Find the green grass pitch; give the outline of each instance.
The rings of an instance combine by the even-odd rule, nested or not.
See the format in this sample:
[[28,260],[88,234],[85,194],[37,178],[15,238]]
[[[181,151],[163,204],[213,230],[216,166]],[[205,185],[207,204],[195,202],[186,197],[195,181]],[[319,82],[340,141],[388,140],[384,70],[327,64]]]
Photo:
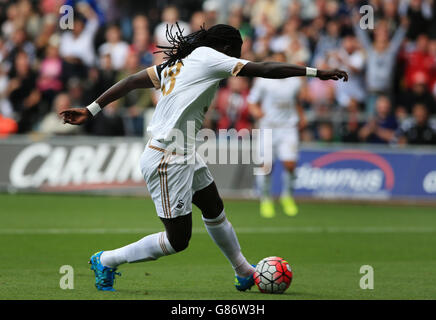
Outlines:
[[[261,294],[256,287],[245,293],[237,292],[233,286],[233,273],[230,265],[206,233],[198,210],[194,209],[193,234],[189,248],[181,253],[150,262],[124,265],[120,268],[122,276],[117,278],[115,285],[117,292],[98,292],[94,286],[94,278],[87,262],[91,254],[102,249],[111,249],[133,242],[150,233],[161,231],[162,227],[150,199],[117,197],[44,195],[12,195],[0,194],[0,299],[269,299],[436,299],[436,209],[426,207],[320,203],[300,203],[300,214],[293,218],[286,217],[278,210],[277,218],[266,220],[259,217],[257,201],[225,201],[227,215],[235,228],[245,255],[253,264],[266,256],[277,255],[288,260],[295,272],[292,286],[282,295]],[[62,290],[58,284],[62,275],[58,272],[62,265],[71,265],[74,269],[74,290]],[[358,285],[362,276],[359,272],[361,265],[371,265],[374,269],[374,290],[362,290]]]

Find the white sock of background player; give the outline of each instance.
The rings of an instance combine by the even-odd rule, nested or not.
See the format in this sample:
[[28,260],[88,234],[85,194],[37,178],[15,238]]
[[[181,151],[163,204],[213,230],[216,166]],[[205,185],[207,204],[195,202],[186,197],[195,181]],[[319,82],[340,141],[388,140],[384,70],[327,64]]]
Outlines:
[[292,196],[293,192],[294,185],[295,179],[295,174],[290,172],[289,171],[289,170],[284,169],[282,173],[282,187],[281,196]]
[[145,237],[136,242],[117,249],[103,252],[100,258],[102,265],[109,267],[114,268],[124,263],[129,262],[129,263],[155,260],[163,256],[173,254],[176,252],[172,247],[166,235],[166,232],[159,232],[161,233],[152,234]]
[[256,177],[256,181],[257,185],[260,195],[261,201],[270,199],[271,180],[271,176],[270,174],[268,175],[257,175]]
[[231,224],[228,220],[227,220],[224,209],[221,214],[216,219],[207,219],[203,217],[204,224],[210,236],[230,262],[237,275],[241,277],[246,277],[254,273],[254,269],[248,262],[241,252],[241,249],[235,232]]

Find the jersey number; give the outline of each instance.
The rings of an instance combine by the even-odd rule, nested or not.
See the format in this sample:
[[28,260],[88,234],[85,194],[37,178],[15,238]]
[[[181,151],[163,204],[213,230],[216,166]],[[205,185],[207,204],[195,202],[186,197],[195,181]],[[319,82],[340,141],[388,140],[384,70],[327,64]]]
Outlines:
[[163,96],[165,96],[171,93],[174,88],[176,80],[176,77],[180,72],[182,64],[183,63],[179,62],[177,64],[171,67],[164,71],[164,76],[165,80],[168,76],[170,80],[170,81],[168,90],[167,88],[166,90],[166,85],[169,81],[165,81],[165,85],[164,83],[161,89]]

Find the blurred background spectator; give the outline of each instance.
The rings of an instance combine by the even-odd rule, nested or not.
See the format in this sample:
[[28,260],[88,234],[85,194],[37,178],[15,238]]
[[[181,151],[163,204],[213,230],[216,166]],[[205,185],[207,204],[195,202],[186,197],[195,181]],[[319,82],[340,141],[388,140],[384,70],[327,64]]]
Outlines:
[[413,118],[403,124],[398,133],[399,137],[400,143],[416,144],[421,145],[436,145],[436,125],[435,121],[430,121],[427,107],[423,104],[418,103],[414,105],[412,112],[413,112]]
[[215,130],[224,129],[230,129],[235,128],[236,130],[247,129],[252,129],[253,120],[252,119],[249,112],[247,99],[249,92],[249,84],[247,78],[237,77],[228,78],[227,85],[219,90],[215,100],[207,114],[205,125],[210,128]]
[[[434,144],[434,126],[436,114],[436,37],[435,0],[319,0],[176,0],[139,2],[131,0],[10,0],[0,2],[0,136],[37,131],[53,134],[125,135],[140,136],[161,93],[153,89],[137,90],[109,106],[92,122],[79,131],[61,124],[56,114],[65,106],[84,107],[115,82],[131,74],[164,60],[162,54],[153,54],[158,45],[166,45],[166,27],[179,23],[185,34],[219,23],[227,23],[239,29],[243,38],[242,58],[254,61],[262,61],[275,52],[284,52],[288,63],[314,66],[318,68],[343,68],[351,74],[349,82],[320,81],[316,78],[304,80],[299,95],[308,123],[301,133],[302,141],[391,143]],[[253,128],[257,125],[248,113],[246,97],[253,83],[252,79],[232,78],[221,83],[215,99],[206,117],[205,126],[215,130]],[[74,6],[74,29],[61,30],[59,23],[59,9],[64,4]],[[374,8],[374,30],[360,28],[359,7],[368,4]]]
[[71,102],[68,94],[64,93],[61,93],[54,98],[53,109],[49,113],[45,115],[38,129],[38,131],[45,134],[64,135],[69,135],[78,133],[81,129],[81,127],[71,125],[67,124],[64,124],[59,115],[59,113],[67,109],[71,106]]
[[359,133],[359,137],[362,141],[370,143],[388,143],[392,141],[394,137],[395,132],[398,127],[397,121],[392,112],[391,106],[391,102],[387,96],[379,96],[376,101],[375,111],[375,115],[360,129]]

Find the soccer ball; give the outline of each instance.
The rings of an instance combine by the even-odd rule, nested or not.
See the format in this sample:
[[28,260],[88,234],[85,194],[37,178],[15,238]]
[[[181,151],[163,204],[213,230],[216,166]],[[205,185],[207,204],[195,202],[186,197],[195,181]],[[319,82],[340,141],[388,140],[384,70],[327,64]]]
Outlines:
[[293,274],[290,266],[287,261],[279,257],[272,256],[263,259],[257,264],[254,275],[254,280],[257,286],[262,293],[283,293],[290,285],[292,281]]

